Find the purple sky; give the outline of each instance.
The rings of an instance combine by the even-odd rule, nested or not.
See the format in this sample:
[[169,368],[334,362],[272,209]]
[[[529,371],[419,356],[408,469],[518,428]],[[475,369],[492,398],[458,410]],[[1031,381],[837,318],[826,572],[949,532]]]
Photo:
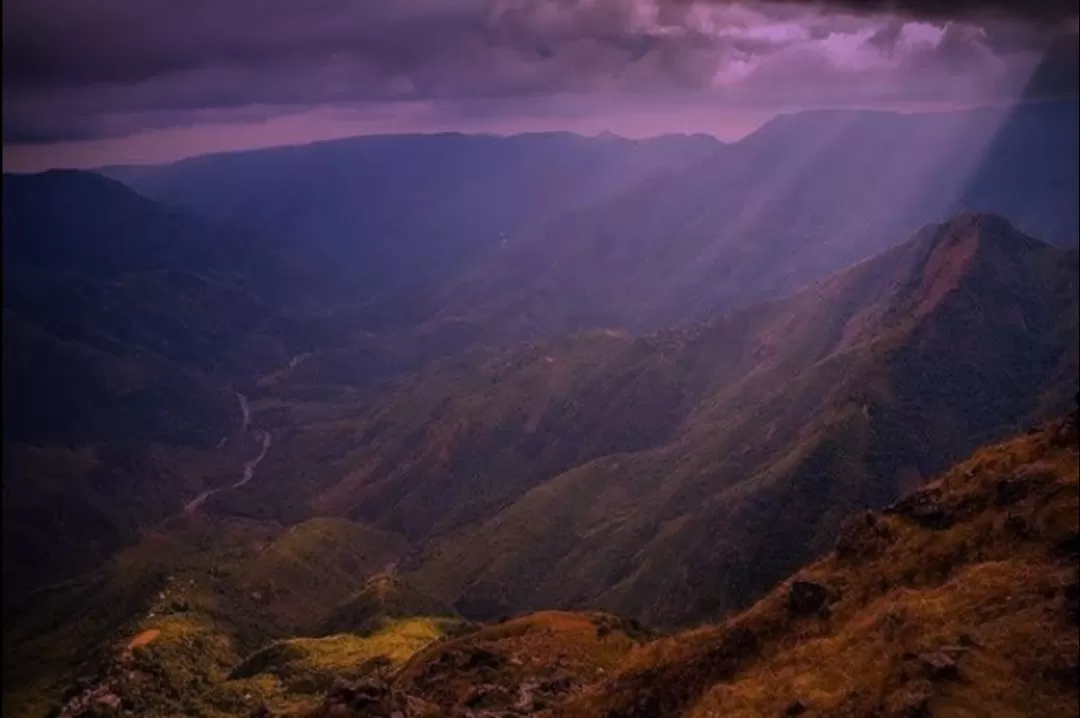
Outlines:
[[[1059,0],[1021,3],[919,0],[825,5],[806,2],[774,4],[679,0],[303,0],[4,0],[4,170],[169,161],[194,154],[369,133],[445,131],[506,133],[552,129],[643,136],[675,132],[707,132],[726,140],[741,137],[778,112],[821,106],[872,107],[903,111],[958,108],[1075,91],[1076,5]],[[1066,65],[1031,85],[1032,74],[1050,47]],[[888,6],[888,12],[867,12],[866,6]]]

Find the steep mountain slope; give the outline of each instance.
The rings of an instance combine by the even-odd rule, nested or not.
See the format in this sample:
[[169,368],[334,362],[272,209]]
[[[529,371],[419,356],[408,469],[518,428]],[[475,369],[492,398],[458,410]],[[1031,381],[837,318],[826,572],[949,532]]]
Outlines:
[[[434,365],[383,396],[374,412],[293,426],[259,484],[243,497],[247,505],[293,505],[306,494],[315,513],[343,514],[423,540],[430,549],[413,576],[423,590],[456,604],[467,617],[489,618],[528,607],[600,606],[660,623],[680,622],[745,605],[777,579],[832,543],[842,517],[857,509],[885,504],[978,445],[1064,407],[1074,394],[1077,369],[1077,254],[1032,240],[993,216],[967,214],[926,230],[904,245],[783,300],[725,316],[698,328],[637,339],[604,331],[494,355],[468,355]],[[298,457],[318,455],[321,469],[297,482]]]
[[722,623],[658,641],[628,660],[616,673],[553,715],[610,717],[803,715],[807,716],[924,715],[1067,716],[1076,711],[1078,572],[1077,435],[1075,414],[1068,423],[1060,422],[986,449],[882,513],[859,514],[848,520],[832,554],[795,574],[749,610]]
[[1067,102],[965,112],[903,115],[877,112],[820,111],[781,116],[722,152],[678,173],[646,182],[611,199],[567,215],[511,243],[506,252],[495,255],[445,292],[437,320],[478,324],[493,332],[518,337],[600,325],[652,330],[781,295],[897,244],[927,222],[940,221],[961,209],[1002,213],[1021,229],[1056,244],[1077,243],[1077,104]]

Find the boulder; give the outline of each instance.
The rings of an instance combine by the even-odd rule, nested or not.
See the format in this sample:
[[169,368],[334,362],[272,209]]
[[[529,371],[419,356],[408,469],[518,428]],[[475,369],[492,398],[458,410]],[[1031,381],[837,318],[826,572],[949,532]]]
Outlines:
[[792,583],[789,591],[788,602],[789,611],[796,616],[803,616],[822,613],[827,607],[829,596],[827,588],[823,585],[814,581],[802,580],[797,580]]

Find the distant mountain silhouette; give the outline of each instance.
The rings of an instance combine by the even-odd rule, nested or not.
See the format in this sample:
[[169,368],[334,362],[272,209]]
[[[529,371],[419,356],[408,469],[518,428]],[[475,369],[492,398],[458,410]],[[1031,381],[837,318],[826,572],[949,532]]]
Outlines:
[[[659,172],[682,167],[723,148],[716,140],[703,136],[672,136],[643,141],[586,138],[566,133],[541,133],[504,137],[453,134],[372,136],[289,147],[199,157],[162,167],[114,168],[106,171],[153,198],[191,210],[201,217],[257,234],[263,242],[284,252],[294,270],[307,276],[311,286],[323,292],[338,290],[338,299],[360,304],[392,290],[429,299],[430,283],[452,277],[480,255],[499,248],[501,236],[616,194]],[[385,315],[371,320],[373,326],[411,320],[392,314],[402,306],[383,304]]]
[[475,324],[487,332],[520,338],[594,326],[617,326],[647,330],[694,320],[784,294],[901,242],[926,223],[940,221],[960,210],[997,212],[1007,217],[1021,230],[1057,245],[1077,245],[1077,106],[1075,101],[952,113],[900,115],[881,112],[815,111],[777,117],[748,137],[682,171],[653,179],[617,196],[561,218],[512,243],[511,250],[495,255],[442,293],[436,320]]

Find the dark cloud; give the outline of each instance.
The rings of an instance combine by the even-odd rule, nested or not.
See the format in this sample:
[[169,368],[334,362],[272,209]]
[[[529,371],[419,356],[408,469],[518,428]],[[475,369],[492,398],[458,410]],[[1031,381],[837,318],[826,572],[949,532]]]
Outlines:
[[80,0],[8,0],[5,4],[3,55],[5,85],[36,88],[101,83],[128,83],[210,67],[258,68],[301,64],[310,58],[348,59],[377,77],[409,75],[447,63],[449,70],[466,64],[480,56],[502,53],[501,61],[549,58],[575,44],[588,43],[596,55],[614,51],[631,60],[644,54],[643,49],[693,41],[696,30],[681,24],[641,23],[640,4],[621,0],[539,2],[535,0],[467,0],[395,2],[391,0],[305,0],[304,4],[283,0],[226,3],[203,0],[181,3],[156,0],[117,0],[107,3],[87,3]]
[[[3,29],[4,143],[27,143],[126,135],[144,129],[204,122],[207,112],[235,116],[268,116],[290,107],[346,105],[359,102],[474,101],[495,98],[541,98],[559,93],[610,94],[708,91],[721,101],[754,104],[789,93],[804,100],[819,87],[823,96],[871,96],[876,82],[890,94],[940,96],[958,88],[957,74],[972,73],[978,87],[1011,82],[1033,51],[1048,43],[1048,21],[1068,17],[1067,3],[1044,0],[1035,3],[890,1],[792,2],[764,5],[668,0],[162,0],[5,0]],[[912,44],[909,17],[986,17],[981,23],[930,23],[941,30],[930,45]],[[1010,12],[1042,23],[1002,20]],[[899,74],[902,70],[923,84],[916,87]],[[895,13],[867,20],[870,11]]]
[[740,39],[710,37],[689,21],[688,8],[661,7],[625,0],[414,0],[405,3],[394,0],[265,0],[247,2],[132,0],[88,3],[83,0],[5,0],[3,33],[5,141],[71,137],[127,131],[115,115],[136,112],[257,105],[283,105],[425,98],[523,96],[563,91],[629,90],[705,87],[730,44],[735,51]]
[[939,61],[946,67],[954,70],[963,71],[968,68],[975,68],[992,59],[992,52],[987,44],[985,31],[981,28],[954,24],[950,24],[945,30],[934,54],[934,60]]
[[903,20],[897,19],[893,19],[883,25],[871,35],[867,42],[871,45],[889,54],[893,52],[900,38],[905,24]]
[[1046,24],[1055,24],[1077,17],[1078,9],[1076,0],[781,0],[787,4],[837,8],[862,13],[893,13],[915,18],[934,19],[1007,18],[1028,20]]

